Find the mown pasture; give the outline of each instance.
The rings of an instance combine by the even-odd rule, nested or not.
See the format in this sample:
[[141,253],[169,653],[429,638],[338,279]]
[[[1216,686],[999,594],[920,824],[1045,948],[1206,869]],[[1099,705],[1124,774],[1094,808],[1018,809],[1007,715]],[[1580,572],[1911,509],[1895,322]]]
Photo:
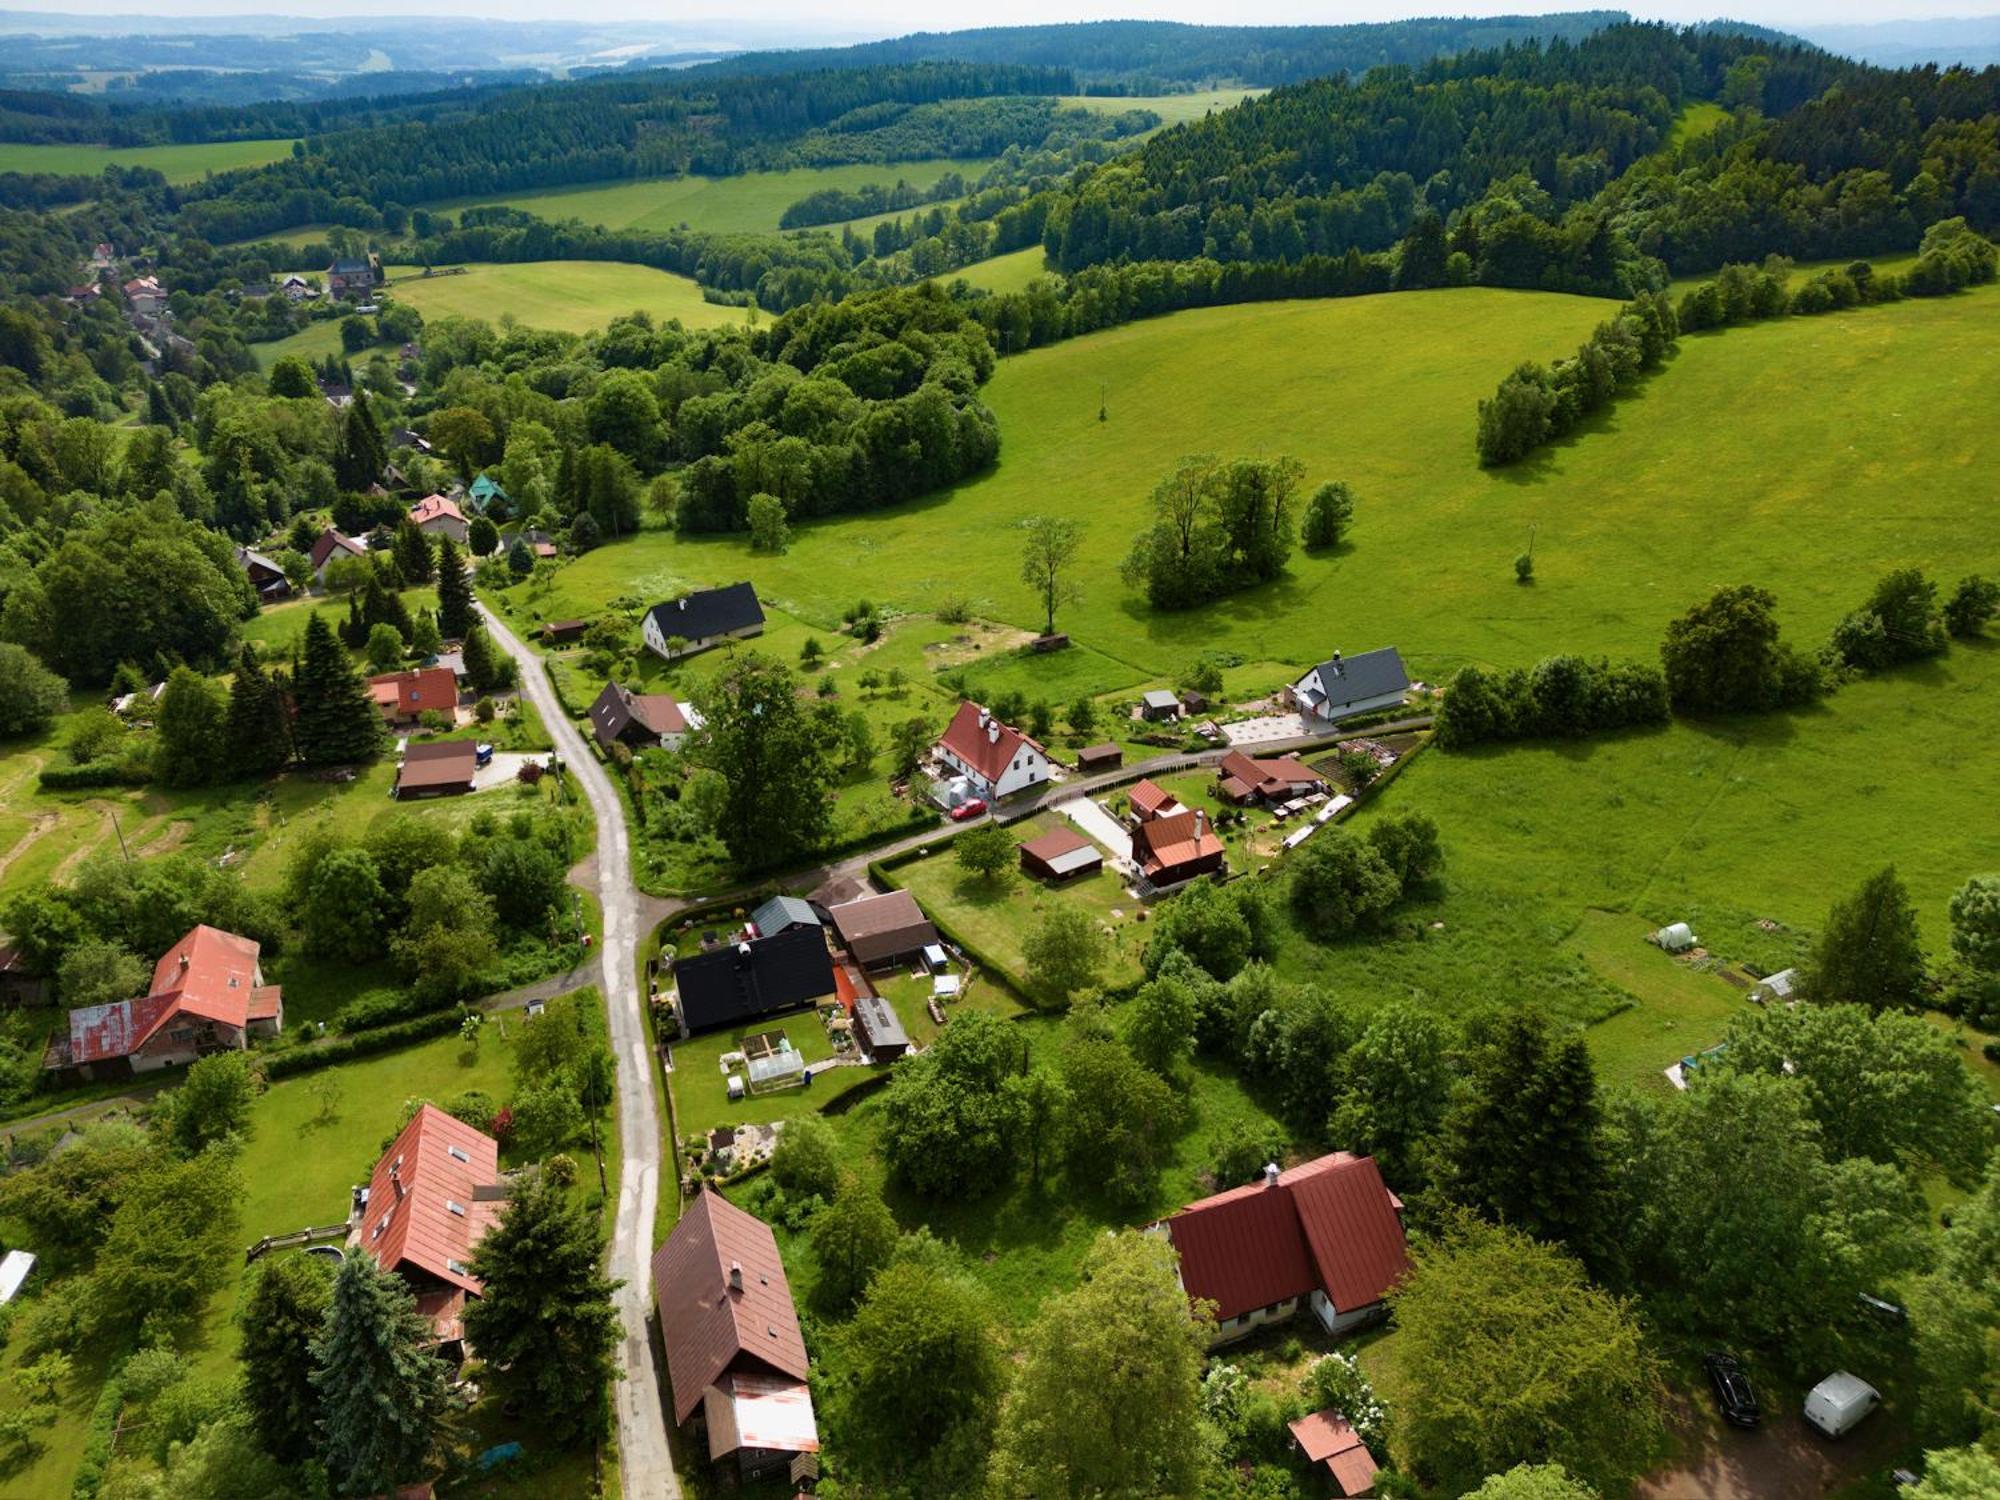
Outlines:
[[198,181],[210,173],[261,166],[290,156],[294,141],[282,139],[114,148],[94,145],[0,143],[0,172],[97,176],[110,166],[148,168],[162,173],[175,185]]

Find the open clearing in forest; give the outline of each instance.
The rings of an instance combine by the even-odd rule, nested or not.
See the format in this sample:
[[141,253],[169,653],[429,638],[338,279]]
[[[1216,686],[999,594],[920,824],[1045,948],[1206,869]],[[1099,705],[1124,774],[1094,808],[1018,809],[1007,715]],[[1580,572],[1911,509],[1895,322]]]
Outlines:
[[209,173],[265,165],[292,155],[293,140],[281,139],[115,148],[89,145],[0,143],[0,172],[97,176],[110,166],[148,168],[163,173],[171,184],[181,184],[198,181]]

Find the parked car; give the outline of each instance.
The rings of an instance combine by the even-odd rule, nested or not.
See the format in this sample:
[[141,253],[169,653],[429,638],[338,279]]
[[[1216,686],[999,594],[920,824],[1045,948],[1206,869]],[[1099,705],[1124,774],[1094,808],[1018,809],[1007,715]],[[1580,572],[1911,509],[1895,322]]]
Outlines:
[[494,745],[487,743],[481,743],[476,746],[475,755],[475,764],[481,768],[492,763],[495,751]]
[[1805,1419],[1827,1437],[1838,1438],[1854,1428],[1880,1404],[1880,1395],[1873,1387],[1848,1372],[1837,1371],[1819,1382],[1807,1395],[1803,1410]]
[[983,799],[974,798],[952,809],[949,815],[952,820],[962,822],[979,817],[987,811],[987,804]]
[[1732,1355],[1723,1351],[1715,1351],[1705,1355],[1704,1364],[1722,1416],[1730,1425],[1752,1429],[1760,1424],[1760,1409],[1754,1390],[1739,1361]]

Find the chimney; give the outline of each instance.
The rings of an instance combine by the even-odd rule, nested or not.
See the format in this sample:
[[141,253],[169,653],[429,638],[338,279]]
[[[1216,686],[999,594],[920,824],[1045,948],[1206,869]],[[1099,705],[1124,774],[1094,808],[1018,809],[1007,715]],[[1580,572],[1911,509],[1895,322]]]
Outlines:
[[978,725],[983,729],[987,727],[990,716],[987,710],[982,706],[978,713]]
[[746,941],[738,943],[737,952],[739,965],[748,965],[752,960],[752,948],[750,943]]
[[1337,674],[1340,670],[1342,661],[1342,653],[1338,650],[1334,650],[1332,657],[1332,664]]
[[729,1270],[729,1290],[739,1293],[743,1291],[743,1271],[739,1261],[732,1261]]
[[1203,837],[1206,825],[1205,818],[1205,811],[1197,810],[1195,814],[1194,825],[1195,836],[1197,841]]
[[997,743],[999,736],[999,727],[997,721],[988,725],[987,730],[987,736],[990,743]]
[[1268,1188],[1277,1186],[1279,1181],[1280,1169],[1275,1163],[1267,1163],[1263,1170],[1264,1185]]
[[392,1165],[391,1176],[391,1181],[396,1193],[396,1197],[399,1202],[405,1196],[406,1190],[400,1178],[400,1168],[399,1164]]
[[179,966],[180,970],[184,975],[190,967],[190,956],[187,950],[183,949],[179,956]]

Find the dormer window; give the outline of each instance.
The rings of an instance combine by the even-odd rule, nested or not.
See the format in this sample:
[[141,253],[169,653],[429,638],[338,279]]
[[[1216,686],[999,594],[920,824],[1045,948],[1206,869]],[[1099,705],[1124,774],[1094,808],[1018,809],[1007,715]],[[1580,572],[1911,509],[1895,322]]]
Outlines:
[[455,1216],[463,1217],[467,1214],[464,1206],[454,1200],[447,1200],[446,1204],[447,1212]]
[[466,1164],[470,1163],[469,1154],[455,1144],[447,1147],[448,1155],[459,1162]]

